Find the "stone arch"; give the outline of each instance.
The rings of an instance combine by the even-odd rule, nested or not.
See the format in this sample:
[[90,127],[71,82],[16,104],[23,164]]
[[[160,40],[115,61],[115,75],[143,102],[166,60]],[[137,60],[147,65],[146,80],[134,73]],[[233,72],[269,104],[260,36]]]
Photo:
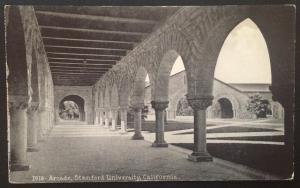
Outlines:
[[123,77],[121,81],[120,87],[119,90],[119,102],[120,106],[127,107],[129,105],[130,89],[130,80],[125,77]]
[[119,96],[117,84],[113,84],[111,91],[111,98],[110,96],[111,103],[111,107],[115,108],[118,107],[119,107]]
[[31,101],[31,77],[30,73],[31,73],[30,69],[31,64],[28,60],[26,53],[26,49],[25,34],[22,22],[22,19],[19,8],[15,6],[11,6],[8,13],[9,21],[7,27],[6,38],[7,42],[6,43],[7,57],[8,79],[7,77],[8,83],[8,91],[9,99],[12,99],[14,97],[27,97]]
[[103,108],[104,106],[104,100],[103,96],[104,97],[103,92],[100,87],[98,97],[98,106],[99,108]]
[[[290,49],[293,45],[294,31],[294,16],[290,14],[294,11],[290,11],[291,7],[279,8],[281,7],[273,7],[269,9],[253,7],[248,7],[244,12],[238,11],[242,14],[233,15],[233,14],[226,15],[215,22],[214,26],[210,28],[205,40],[197,41],[202,43],[203,48],[198,57],[198,61],[206,63],[205,68],[200,66],[196,73],[202,81],[199,81],[198,93],[202,95],[212,95],[213,74],[219,53],[225,40],[231,31],[240,23],[247,19],[251,19],[256,24],[263,36],[267,45],[271,64],[272,82],[272,88],[276,88],[279,93],[278,88],[287,88],[285,93],[290,96],[286,98],[291,99],[294,74],[287,73],[289,72],[293,72],[293,63],[285,63],[288,62],[294,62],[294,51]],[[286,73],[288,78],[285,82],[281,78]],[[231,12],[229,9],[224,12]],[[289,35],[285,34],[287,33],[292,33]],[[286,46],[283,50],[282,46]],[[199,69],[205,69],[202,71]]]
[[[147,70],[142,66],[140,66],[136,71],[134,82],[130,97],[130,103],[131,105],[140,104],[144,104],[145,90],[145,81],[147,74]],[[151,82],[151,78],[150,78],[150,82]],[[150,77],[150,74],[149,76]]]
[[[64,102],[69,101],[73,101],[78,107],[78,119],[81,121],[85,121],[86,117],[85,116],[85,100],[81,97],[77,95],[67,95],[69,96],[65,96],[59,103],[59,112],[61,113],[59,113],[61,120],[63,116]],[[74,116],[72,117],[76,117],[76,113],[72,115]]]
[[[156,101],[168,101],[169,99],[169,83],[170,75],[171,71],[176,59],[180,56],[175,50],[169,50],[169,51],[165,53],[161,60],[159,68],[157,73],[155,82],[153,100]],[[184,61],[183,64],[185,64]]]
[[105,87],[104,100],[104,107],[109,108],[111,107],[111,100],[110,96],[111,90],[109,86],[107,86]]

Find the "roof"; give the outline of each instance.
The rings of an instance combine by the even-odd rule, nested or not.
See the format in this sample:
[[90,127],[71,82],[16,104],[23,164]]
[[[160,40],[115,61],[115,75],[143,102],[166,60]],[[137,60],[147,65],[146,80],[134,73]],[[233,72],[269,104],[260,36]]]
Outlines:
[[[252,92],[250,93],[257,92],[270,92],[269,86],[272,84],[262,83],[226,83],[216,78],[214,78],[214,80],[219,82],[229,87],[238,91],[239,92],[247,93],[248,92]],[[172,75],[170,75],[170,78],[178,74],[185,73],[185,70],[180,71]],[[151,84],[150,82],[146,82],[145,85],[146,88],[150,86]]]
[[271,85],[269,84],[253,83],[230,83],[228,84],[235,88],[241,91],[242,92],[270,92],[269,86]]

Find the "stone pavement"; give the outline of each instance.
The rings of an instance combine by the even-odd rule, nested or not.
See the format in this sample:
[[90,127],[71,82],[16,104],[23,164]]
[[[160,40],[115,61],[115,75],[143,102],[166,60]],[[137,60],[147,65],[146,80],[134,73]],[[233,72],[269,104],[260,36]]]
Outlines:
[[271,179],[277,178],[243,166],[215,158],[213,162],[207,162],[195,163],[187,160],[187,155],[190,151],[170,145],[169,148],[152,148],[150,142],[141,140],[131,140],[132,132],[122,135],[117,131],[111,131],[102,127],[98,127],[93,125],[59,125],[54,128],[46,142],[40,144],[40,151],[29,153],[29,162],[31,165],[30,171],[16,172],[10,173],[10,181],[16,183],[20,182],[25,183],[40,183],[44,182],[51,183],[57,182],[104,181],[187,181],[236,180]]

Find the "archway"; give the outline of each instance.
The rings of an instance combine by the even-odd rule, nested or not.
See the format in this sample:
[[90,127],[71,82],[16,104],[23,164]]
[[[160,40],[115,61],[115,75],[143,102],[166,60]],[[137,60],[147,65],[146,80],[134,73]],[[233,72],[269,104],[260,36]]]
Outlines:
[[[133,121],[135,132],[132,138],[132,139],[137,140],[144,139],[141,133],[142,127],[142,121],[144,118],[145,106],[144,102],[145,98],[145,88],[146,84],[147,70],[143,67],[141,66],[137,68],[130,96],[130,106],[131,108],[128,114],[127,120],[128,122]],[[149,75],[150,83],[151,81],[151,75]]]
[[65,97],[60,101],[59,106],[59,116],[61,120],[68,121],[85,121],[84,99],[79,96],[75,95],[70,95]]
[[[156,118],[155,127],[156,136],[153,145],[155,147],[167,147],[168,145],[164,137],[165,128],[165,124],[167,124],[167,118],[175,119],[176,115],[176,111],[174,110],[172,111],[167,109],[169,105],[169,99],[170,95],[176,95],[179,90],[178,86],[182,86],[186,87],[187,83],[185,74],[177,74],[177,79],[170,79],[170,77],[172,72],[174,76],[175,74],[185,70],[184,62],[181,58],[180,54],[174,50],[169,50],[162,56],[155,83],[155,92],[153,97],[152,106],[155,110],[155,120]],[[183,84],[178,84],[178,82],[183,82]],[[172,82],[170,85],[170,81]]]
[[220,117],[223,118],[233,118],[234,116],[233,111],[232,104],[229,99],[225,98],[222,98],[218,100],[218,102],[220,106]]

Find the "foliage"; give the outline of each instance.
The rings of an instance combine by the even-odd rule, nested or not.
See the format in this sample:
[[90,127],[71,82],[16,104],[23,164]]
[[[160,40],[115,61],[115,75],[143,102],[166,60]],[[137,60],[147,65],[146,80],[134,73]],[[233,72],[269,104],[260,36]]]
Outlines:
[[248,111],[256,115],[256,118],[266,118],[267,113],[269,109],[269,107],[268,109],[269,104],[268,100],[264,99],[263,98],[261,95],[257,94],[250,96],[246,108]]
[[59,114],[61,118],[66,120],[69,119],[75,119],[79,118],[79,109],[76,103],[72,101],[64,101],[63,106],[63,107],[60,112],[60,114]]
[[191,107],[188,105],[188,101],[187,101],[186,97],[184,97],[180,99],[178,103],[177,108],[176,115],[179,116],[189,116],[193,115],[193,111]]

